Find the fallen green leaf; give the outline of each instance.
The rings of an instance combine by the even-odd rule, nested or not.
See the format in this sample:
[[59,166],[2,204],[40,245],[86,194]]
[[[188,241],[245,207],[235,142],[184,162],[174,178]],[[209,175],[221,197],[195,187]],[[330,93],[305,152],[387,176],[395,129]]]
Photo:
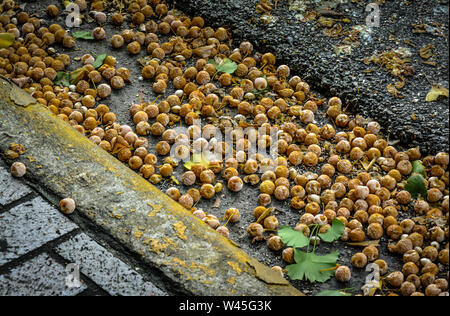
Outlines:
[[94,38],[91,31],[78,31],[73,33],[73,37],[76,39],[93,40]]
[[285,245],[296,248],[300,248],[304,247],[308,245],[310,241],[311,240],[302,233],[303,232],[296,231],[290,227],[288,226],[283,225],[278,231],[278,235],[282,240]]
[[211,64],[215,65],[216,69],[216,73],[225,73],[232,74],[237,70],[238,66],[237,64],[230,59],[229,58],[225,58],[220,64],[216,64],[214,60],[212,59],[209,60],[208,63]]
[[345,225],[339,220],[335,218],[334,218],[331,226],[326,233],[321,234],[319,233],[318,235],[323,241],[328,242],[332,242],[339,239],[342,235],[345,229]]
[[70,84],[70,73],[62,72],[58,72],[56,77],[54,81],[54,84],[57,86],[61,86],[68,87]]
[[449,90],[438,84],[433,84],[431,89],[429,92],[426,97],[426,101],[428,102],[432,102],[437,100],[440,96],[447,98],[449,97]]
[[250,92],[253,93],[255,96],[262,95],[270,91],[269,88],[265,88],[267,89],[259,90],[255,89]]
[[423,176],[419,174],[415,174],[409,178],[408,179],[404,189],[410,193],[413,199],[416,199],[419,195],[423,197],[427,197],[427,191],[424,178]]
[[425,169],[420,160],[417,160],[412,162],[412,174],[419,174],[425,177],[426,177]]
[[308,253],[301,251],[297,249],[294,249],[294,259],[297,264],[291,264],[286,267],[289,277],[293,280],[307,280],[311,282],[319,282],[323,283],[332,277],[335,273],[335,269],[337,260],[338,260],[339,252],[337,251],[324,256],[319,256],[314,253]]
[[94,63],[93,62],[93,66],[96,70],[97,69],[103,65],[104,61],[108,55],[107,54],[103,54],[98,56],[97,57]]
[[8,48],[13,44],[15,40],[15,36],[11,33],[0,33],[0,48]]

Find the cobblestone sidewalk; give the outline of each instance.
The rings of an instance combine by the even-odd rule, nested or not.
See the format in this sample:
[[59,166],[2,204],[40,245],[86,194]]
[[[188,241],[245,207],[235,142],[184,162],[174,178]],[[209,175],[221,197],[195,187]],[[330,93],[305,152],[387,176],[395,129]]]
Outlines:
[[151,275],[136,265],[126,261],[120,253],[109,246],[106,241],[85,229],[59,212],[57,208],[49,203],[21,180],[14,179],[10,174],[8,169],[0,160],[0,296],[99,295],[141,296],[146,295],[155,296],[168,295],[149,281]]

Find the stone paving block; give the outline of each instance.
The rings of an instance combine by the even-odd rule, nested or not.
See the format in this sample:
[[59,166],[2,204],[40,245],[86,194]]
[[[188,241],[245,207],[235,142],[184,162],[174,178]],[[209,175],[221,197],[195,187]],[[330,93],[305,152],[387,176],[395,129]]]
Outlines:
[[118,295],[125,296],[145,296],[143,295],[157,296],[168,295],[155,287],[152,283],[144,281],[141,275],[100,245],[85,234],[82,233],[59,245],[55,250],[56,252],[68,261],[79,265],[81,272],[110,294],[114,296]]
[[0,166],[0,205],[5,205],[13,202],[29,194],[33,191],[27,186],[22,183],[18,180],[13,178],[8,170],[2,166]]
[[54,261],[47,253],[43,253],[38,256],[14,268],[8,273],[0,276],[0,296],[71,296],[79,294],[87,288],[85,284],[81,281],[78,287],[68,287],[65,282],[70,272],[67,272],[65,267]]
[[42,197],[38,197],[30,201],[17,206],[7,212],[3,213],[0,219],[0,240],[6,240],[6,251],[0,252],[0,266],[29,252],[43,245],[48,242],[65,234],[79,227],[65,217],[56,209],[41,198]]

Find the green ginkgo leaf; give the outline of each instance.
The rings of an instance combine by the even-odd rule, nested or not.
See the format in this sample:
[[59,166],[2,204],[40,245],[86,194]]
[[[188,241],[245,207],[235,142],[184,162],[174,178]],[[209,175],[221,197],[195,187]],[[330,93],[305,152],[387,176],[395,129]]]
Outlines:
[[108,55],[107,54],[103,54],[98,56],[97,57],[94,63],[93,62],[93,66],[96,70],[97,69],[102,66],[105,60]]
[[54,81],[54,84],[57,86],[61,86],[68,87],[70,84],[70,73],[62,72],[58,72],[56,77]]
[[425,177],[426,176],[425,169],[421,161],[419,160],[417,160],[412,162],[412,174],[419,174]]
[[320,234],[317,235],[324,241],[327,242],[332,242],[339,239],[342,235],[343,234],[345,229],[345,225],[339,220],[335,218],[334,218],[331,226],[326,233]]
[[409,178],[408,179],[406,184],[404,188],[407,191],[411,194],[412,198],[416,199],[419,195],[423,197],[427,197],[427,190],[424,177],[419,174],[415,174]]
[[220,64],[216,64],[214,60],[212,59],[211,58],[208,62],[209,64],[213,64],[216,68],[216,73],[223,73],[232,74],[237,70],[238,66],[237,64],[230,59],[229,58],[225,58]]
[[330,279],[335,273],[336,263],[340,253],[337,251],[324,256],[319,256],[314,253],[307,253],[294,248],[294,259],[296,263],[287,266],[286,269],[289,277],[293,280],[307,280],[311,282],[320,282],[322,283]]
[[304,247],[308,245],[310,241],[311,240],[307,237],[301,232],[295,230],[288,226],[283,225],[278,231],[278,236],[279,236],[285,245],[296,248],[300,248]]
[[72,34],[75,39],[94,40],[94,36],[93,36],[91,31],[76,31],[78,32],[73,32],[73,34]]

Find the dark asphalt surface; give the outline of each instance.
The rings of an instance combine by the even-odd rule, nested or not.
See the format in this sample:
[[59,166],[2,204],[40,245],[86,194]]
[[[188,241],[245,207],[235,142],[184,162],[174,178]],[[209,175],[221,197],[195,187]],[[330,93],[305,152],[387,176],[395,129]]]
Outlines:
[[[284,63],[289,65],[294,73],[299,74],[312,88],[327,97],[338,96],[342,98],[350,111],[378,121],[384,128],[385,134],[389,134],[391,140],[399,140],[406,146],[420,146],[422,151],[432,154],[449,150],[449,106],[448,99],[430,103],[425,102],[426,95],[431,88],[430,82],[440,84],[449,89],[449,57],[448,53],[449,9],[448,1],[436,0],[402,1],[376,1],[385,3],[380,5],[380,27],[366,28],[366,18],[371,13],[365,11],[367,5],[373,1],[352,1],[280,0],[271,12],[272,17],[265,17],[256,11],[256,6],[261,0],[232,0],[210,1],[188,0],[171,0],[175,5],[188,14],[203,16],[212,26],[227,25],[232,32],[235,43],[245,40],[252,42],[261,52],[274,52],[280,64]],[[406,78],[405,86],[400,90],[401,98],[395,98],[387,92],[386,85],[399,81],[376,64],[365,65],[362,61],[375,53],[398,49],[403,47],[409,50],[413,75]],[[321,12],[324,16],[339,19],[349,19],[351,23],[341,22],[334,22],[343,26],[341,35],[334,38],[324,34],[325,27],[318,22],[318,17],[308,22],[301,22],[316,12]],[[354,27],[362,30],[349,45],[353,46],[351,54],[335,55],[335,48],[349,43],[348,38]],[[434,55],[428,60],[436,62],[436,67],[425,64],[419,55],[420,47],[431,44],[434,46]],[[412,24],[425,24],[426,33],[415,33]],[[263,21],[272,21],[268,25]]]
[[[260,53],[274,52],[278,59],[277,63],[290,65],[292,75],[298,75],[311,85],[313,91],[321,98],[339,96],[344,100],[350,112],[378,120],[385,128],[385,133],[390,135],[390,140],[401,140],[408,148],[420,144],[422,149],[435,153],[439,151],[448,151],[448,100],[426,103],[425,96],[431,87],[424,74],[433,82],[449,87],[448,70],[448,41],[441,37],[428,34],[414,35],[410,23],[421,20],[425,23],[438,22],[445,24],[443,28],[448,39],[448,5],[431,5],[429,1],[417,1],[406,7],[402,1],[392,1],[381,6],[382,14],[381,27],[372,29],[373,33],[362,41],[358,48],[353,48],[352,55],[336,57],[333,45],[339,44],[343,38],[333,39],[323,34],[324,27],[317,26],[317,22],[298,22],[295,16],[300,12],[289,10],[288,0],[280,0],[272,15],[278,18],[276,22],[267,25],[259,21],[261,15],[255,12],[256,0],[186,1],[167,1],[175,4],[176,8],[192,16],[203,16],[210,26],[228,26],[232,32],[235,48],[243,39],[252,42]],[[151,89],[152,82],[137,80],[141,73],[137,63],[137,58],[148,55],[145,51],[132,59],[125,49],[113,50],[109,43],[109,38],[123,30],[108,24],[104,26],[107,33],[105,43],[78,40],[75,50],[68,50],[57,47],[59,52],[68,54],[72,57],[80,57],[87,52],[96,55],[109,53],[117,58],[117,66],[130,68],[132,81],[124,89],[113,92],[112,96],[104,101],[117,116],[119,123],[134,126],[128,110],[133,103],[139,103],[142,90],[144,102],[154,100],[156,96]],[[281,260],[281,251],[276,253],[269,250],[265,242],[251,243],[251,239],[246,232],[247,226],[255,220],[252,213],[257,204],[259,185],[253,187],[248,185],[238,194],[228,191],[225,184],[224,191],[211,200],[203,199],[195,206],[222,219],[227,208],[235,207],[241,210],[241,221],[227,226],[230,230],[230,238],[249,254],[268,266],[279,265],[284,268],[286,264]],[[413,54],[414,76],[406,78],[406,86],[400,91],[404,99],[397,99],[386,93],[386,85],[396,80],[377,65],[366,65],[361,61],[378,50],[386,50],[407,46]],[[309,295],[314,295],[323,290],[351,288],[347,291],[354,294],[361,293],[360,289],[369,273],[362,269],[352,268],[352,281],[342,285],[333,278],[324,284],[299,281],[290,281],[294,286]],[[332,10],[346,13],[353,23],[343,25],[347,29],[352,25],[363,24],[367,13],[363,10],[368,1],[358,4],[352,3],[342,4]],[[351,266],[351,255],[363,249],[349,246],[342,242],[320,245],[318,254],[340,250],[339,264]],[[273,200],[272,206],[280,210],[276,215],[281,225],[295,226],[300,216],[298,212],[290,208],[288,203]],[[422,64],[418,52],[421,46],[432,42],[436,52],[434,59],[439,66],[433,67]],[[399,256],[394,256],[386,251],[387,240],[383,239],[379,248],[381,258],[388,262],[390,271],[401,269],[402,261]],[[46,0],[27,4],[26,11],[37,12],[42,18],[42,8],[56,1]],[[175,184],[163,180],[157,187],[164,191]],[[149,135],[150,151],[154,153],[154,145],[160,140]],[[44,23],[63,23],[65,17],[60,15],[54,20],[49,20]],[[180,165],[173,174],[180,180],[184,168]],[[72,61],[70,71],[82,66],[80,62]],[[404,39],[411,39],[417,47],[410,47],[404,43]],[[301,165],[298,169],[299,173],[313,171]],[[81,30],[92,30],[94,25],[83,24]],[[221,200],[219,208],[212,207],[217,197]],[[319,1],[307,1],[312,8],[317,7]],[[397,13],[397,21],[390,21],[393,13]],[[391,32],[398,42],[388,40]],[[399,216],[400,220],[409,215],[401,212]],[[417,122],[411,119],[412,112],[417,116]],[[364,74],[366,69],[375,69],[372,73]],[[188,188],[181,186],[180,190],[183,194]],[[167,90],[166,97],[174,91]]]

